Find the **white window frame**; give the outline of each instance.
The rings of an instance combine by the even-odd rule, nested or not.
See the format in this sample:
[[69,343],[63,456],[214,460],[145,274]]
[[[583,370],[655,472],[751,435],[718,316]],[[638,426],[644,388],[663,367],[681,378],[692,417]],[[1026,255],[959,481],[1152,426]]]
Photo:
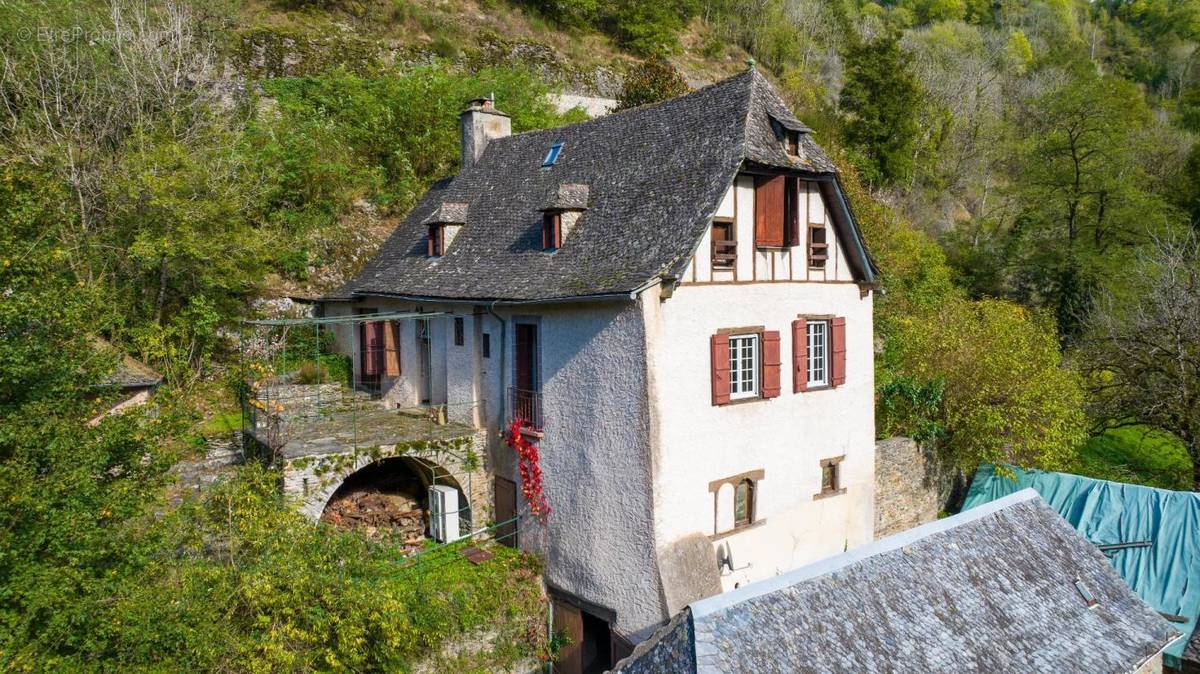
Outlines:
[[807,361],[806,365],[807,385],[811,387],[821,387],[830,385],[830,340],[831,320],[808,320],[806,329],[807,351]]
[[760,392],[761,344],[760,335],[755,333],[729,335],[730,366],[729,371],[730,401],[758,397]]

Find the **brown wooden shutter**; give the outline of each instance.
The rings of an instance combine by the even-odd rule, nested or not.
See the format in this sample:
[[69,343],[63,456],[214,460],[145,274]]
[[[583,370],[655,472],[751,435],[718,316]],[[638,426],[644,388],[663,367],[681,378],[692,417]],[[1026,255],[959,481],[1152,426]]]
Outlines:
[[716,334],[711,337],[711,369],[712,405],[724,405],[730,401],[729,338],[726,334]]
[[383,338],[382,322],[378,321],[365,322],[366,336],[364,370],[364,375],[375,375],[380,373],[382,360]]
[[779,397],[781,390],[781,362],[780,333],[776,331],[764,331],[761,336],[763,352],[762,367],[762,388],[761,397],[766,398]]
[[796,393],[807,391],[807,320],[802,318],[792,321],[793,347],[793,390]]
[[394,377],[400,376],[401,372],[399,341],[399,325],[398,321],[389,321],[385,324],[384,331],[385,365],[385,376]]
[[846,330],[844,317],[836,317],[831,320],[832,362],[831,372],[832,376],[832,385],[836,387],[844,384],[846,376]]
[[755,234],[757,247],[780,247],[784,246],[785,198],[785,186],[787,178],[783,176],[761,177],[756,180],[755,197]]

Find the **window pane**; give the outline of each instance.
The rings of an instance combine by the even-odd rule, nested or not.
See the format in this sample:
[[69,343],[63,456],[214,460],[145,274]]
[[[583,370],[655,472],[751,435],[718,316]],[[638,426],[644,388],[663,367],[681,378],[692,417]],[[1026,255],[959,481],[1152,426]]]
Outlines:
[[743,523],[747,520],[748,490],[747,484],[743,482],[737,485],[735,491],[734,514],[735,523]]
[[828,321],[809,321],[807,325],[807,356],[808,384],[822,385],[827,384],[827,371]]
[[836,489],[836,464],[829,464],[822,467],[822,492],[832,491]]
[[757,335],[730,336],[730,391],[733,396],[746,397],[754,394],[757,389],[757,371],[758,349]]

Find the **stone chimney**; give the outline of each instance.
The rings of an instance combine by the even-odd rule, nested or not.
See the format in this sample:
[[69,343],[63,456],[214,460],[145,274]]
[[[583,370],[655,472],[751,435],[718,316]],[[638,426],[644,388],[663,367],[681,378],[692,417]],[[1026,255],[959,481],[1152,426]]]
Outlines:
[[465,170],[474,164],[482,155],[489,140],[511,135],[511,120],[510,116],[494,108],[494,98],[479,98],[471,101],[467,109],[460,113],[461,151],[461,170]]

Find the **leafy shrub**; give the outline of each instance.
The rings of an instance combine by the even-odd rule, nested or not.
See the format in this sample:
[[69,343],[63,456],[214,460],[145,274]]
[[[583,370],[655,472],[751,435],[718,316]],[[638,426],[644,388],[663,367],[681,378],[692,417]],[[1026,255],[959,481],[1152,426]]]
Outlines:
[[661,101],[687,93],[689,89],[681,74],[664,58],[654,57],[637,65],[627,74],[618,97],[617,111]]
[[944,381],[937,379],[927,382],[920,382],[910,377],[897,377],[879,387],[877,410],[877,433],[880,437],[907,436],[924,443],[938,439],[944,431],[939,421],[942,415],[941,407],[945,393]]
[[981,463],[1012,464],[1060,471],[1074,463],[1076,449],[1086,437],[1082,382],[1077,374],[1062,367],[1054,323],[1045,314],[1031,312],[1013,303],[995,300],[970,301],[957,299],[946,301],[933,310],[896,319],[885,360],[894,364],[893,373],[920,381],[945,379],[940,423],[945,429],[942,447],[949,463],[967,473]]

